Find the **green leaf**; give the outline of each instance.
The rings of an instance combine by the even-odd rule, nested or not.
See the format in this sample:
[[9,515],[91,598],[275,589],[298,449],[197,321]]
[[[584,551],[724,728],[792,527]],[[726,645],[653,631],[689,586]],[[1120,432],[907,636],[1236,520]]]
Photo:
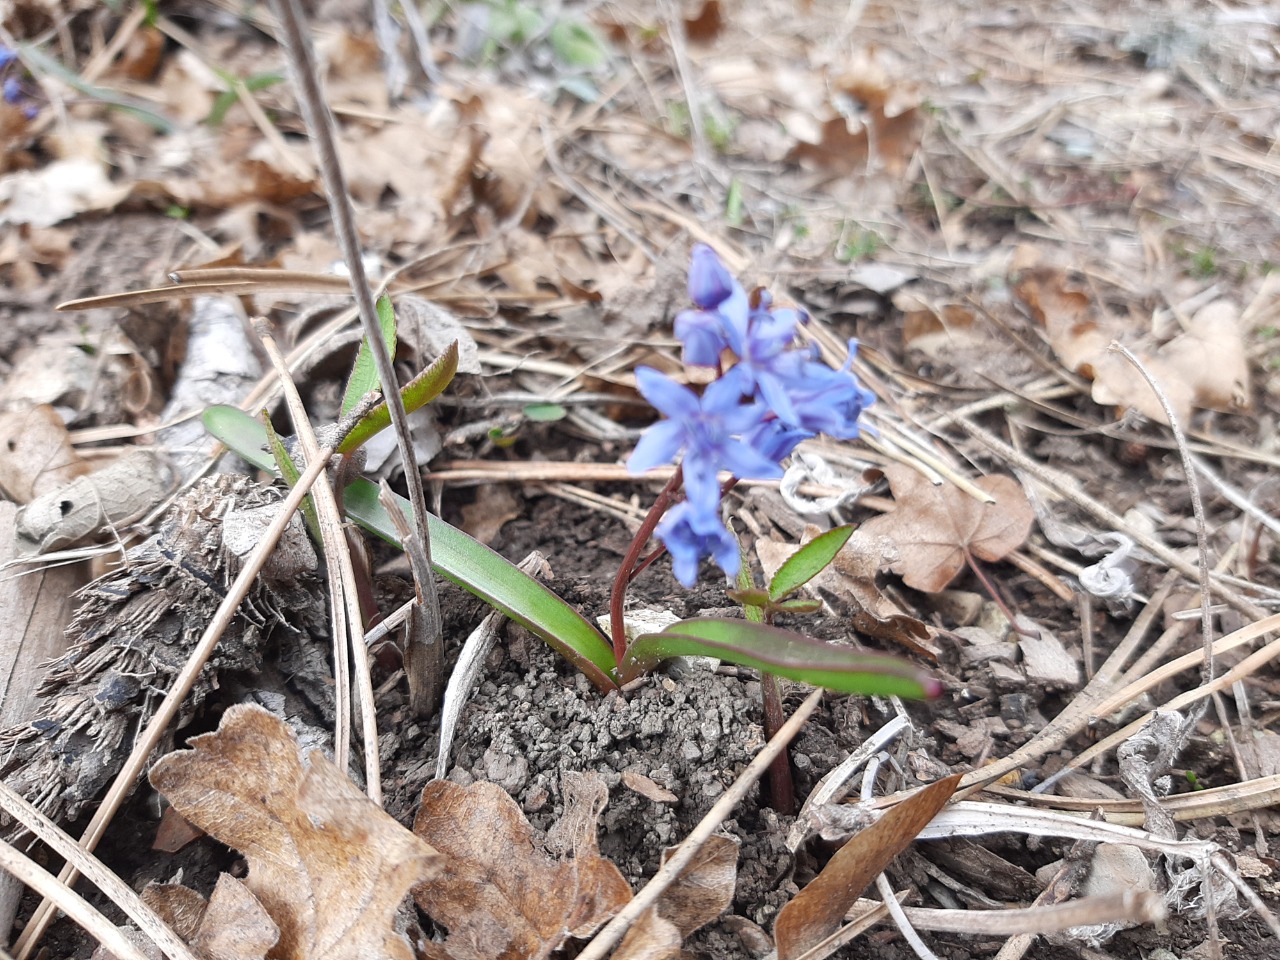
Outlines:
[[24,63],[33,74],[45,74],[53,76],[87,97],[115,107],[138,118],[161,134],[171,133],[175,126],[169,119],[151,110],[140,101],[92,84],[84,80],[76,73],[35,45],[20,43],[15,45]]
[[942,685],[923,670],[908,662],[888,655],[870,654],[809,638],[793,632],[743,620],[700,618],[677,622],[659,633],[642,635],[632,642],[620,667],[619,680],[624,683],[654,668],[659,661],[676,656],[698,655],[716,657],[732,663],[753,667],[763,672],[843,692],[881,696],[894,695],[916,699],[939,695]]
[[771,607],[771,599],[767,591],[752,586],[745,589],[734,589],[726,591],[727,596],[736,603],[745,606],[760,608]]
[[[292,489],[300,479],[301,473],[273,426],[265,409],[262,414],[262,421],[267,437],[267,444],[272,454],[276,467],[276,471]],[[316,506],[311,494],[306,494],[300,506],[307,526],[315,543],[323,543]]]
[[[437,571],[542,638],[586,675],[599,690],[606,691],[617,688],[612,647],[599,631],[561,598],[492,550],[436,517],[428,516],[428,532],[431,539],[432,564]],[[207,430],[239,455],[261,469],[274,472],[275,464],[265,451],[266,433],[263,425],[234,406],[217,406],[208,408],[202,417]],[[395,545],[400,545],[391,519],[378,501],[378,487],[361,477],[346,487],[343,500],[348,516],[369,531]],[[397,496],[401,509],[410,514],[408,502]]]
[[[494,551],[443,521],[431,515],[427,516],[433,567],[441,574],[540,637],[588,677],[596,687],[604,691],[617,688],[613,650],[601,633],[559,596]],[[361,477],[346,487],[343,498],[348,516],[367,530],[398,545],[390,519],[378,500],[378,487]],[[401,508],[409,515],[409,502],[397,496]]]
[[274,472],[277,468],[272,456],[266,451],[267,438],[263,424],[236,407],[227,405],[215,405],[206,409],[202,415],[202,422],[209,433],[247,462],[261,470]]
[[743,193],[741,181],[735,177],[731,180],[726,198],[725,209],[726,222],[731,226],[737,227],[741,225],[744,219],[744,208]]
[[[407,414],[415,411],[437,397],[448,385],[456,374],[458,362],[458,342],[454,341],[441,356],[401,389],[401,398]],[[377,406],[358,422],[337,447],[337,452],[345,455],[355,450],[373,436],[390,425],[390,413],[385,401]]]
[[769,586],[769,592],[772,599],[778,601],[795,592],[829,565],[853,533],[854,526],[844,525],[821,534],[800,548],[785,561],[774,576]]
[[567,411],[564,406],[554,403],[535,403],[524,406],[523,411],[525,418],[534,422],[554,422],[562,420],[567,416]]
[[[342,400],[340,411],[343,416],[355,409],[366,395],[379,389],[380,383],[369,340],[366,336],[361,342]],[[377,300],[376,306],[380,330],[389,355],[394,358],[396,347],[396,335],[394,311],[390,299],[384,295]]]
[[558,59],[564,64],[571,67],[590,70],[604,65],[608,59],[608,51],[604,44],[591,28],[582,22],[574,20],[558,20],[553,26],[550,32],[550,43]]

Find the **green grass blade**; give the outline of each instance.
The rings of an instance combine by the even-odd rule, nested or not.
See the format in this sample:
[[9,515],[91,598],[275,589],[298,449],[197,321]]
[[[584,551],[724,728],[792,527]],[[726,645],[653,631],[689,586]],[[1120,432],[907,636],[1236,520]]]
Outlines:
[[[343,416],[355,409],[367,394],[379,389],[380,383],[369,340],[366,336],[361,342],[342,400],[340,411]],[[390,299],[385,295],[377,299],[376,307],[381,334],[390,356],[394,358],[397,342],[394,311]]]
[[[438,396],[450,383],[457,371],[459,353],[457,340],[439,357],[416,377],[402,388],[401,394],[406,414],[412,413]],[[346,455],[357,449],[373,436],[390,425],[390,412],[384,401],[372,410],[354,426],[337,448],[337,452]]]
[[[594,626],[553,592],[494,551],[446,522],[429,515],[428,522],[433,567],[441,574],[533,632],[568,659],[600,689],[607,691],[617,687],[612,647]],[[378,536],[396,544],[394,528],[378,500],[378,487],[361,477],[346,487],[343,500],[349,517]],[[409,514],[408,501],[397,497],[402,510]]]
[[744,620],[699,618],[678,622],[659,633],[642,635],[633,641],[622,664],[619,678],[623,683],[654,668],[662,660],[677,656],[711,656],[775,675],[847,693],[884,696],[893,695],[916,699],[938,696],[942,685],[925,671],[904,660],[887,655],[866,653],[848,647],[827,643],[777,628]]
[[[281,439],[274,429],[264,409],[262,416],[262,422],[267,438],[267,444],[272,454],[276,467],[276,471],[285,481],[291,489],[295,486],[302,475]],[[307,494],[300,505],[307,526],[315,543],[322,543],[322,538],[316,505],[311,494]]]
[[777,603],[800,588],[829,565],[852,535],[855,528],[851,525],[844,525],[823,533],[801,547],[786,560],[778,570],[769,585],[770,597]]
[[[489,548],[436,517],[427,516],[433,567],[441,574],[532,631],[569,660],[603,691],[617,688],[612,647],[599,631],[555,593]],[[233,406],[211,406],[202,417],[207,430],[244,459],[263,470],[274,471],[278,468],[266,451],[267,435],[263,424]],[[369,531],[397,546],[401,546],[390,518],[378,500],[378,487],[361,478],[346,487],[343,500],[348,516]],[[409,502],[397,496],[400,508],[410,516]]]
[[244,460],[261,470],[275,472],[278,467],[267,449],[267,435],[263,424],[236,407],[228,405],[214,405],[206,409],[202,415],[202,422],[209,433]]

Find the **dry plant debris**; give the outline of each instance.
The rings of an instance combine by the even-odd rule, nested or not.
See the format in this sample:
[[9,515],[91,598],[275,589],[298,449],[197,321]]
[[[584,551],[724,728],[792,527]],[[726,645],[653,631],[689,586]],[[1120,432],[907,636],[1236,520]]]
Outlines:
[[979,478],[975,484],[993,500],[987,504],[949,484],[933,484],[917,470],[900,464],[885,468],[897,505],[893,511],[863,524],[854,536],[877,543],[880,537],[891,543],[898,556],[889,565],[910,586],[930,593],[944,590],[965,566],[971,556],[993,562],[1001,560],[1026,540],[1035,515],[1020,486],[1014,478],[998,474]]
[[[1057,763],[1099,763],[1104,787],[1117,771],[1110,735],[1091,747],[1142,696],[1167,704],[1196,683],[1164,665],[1199,651],[1177,613],[1195,598],[1143,605],[1192,536],[1182,479],[1167,462],[1163,414],[1142,379],[1106,346],[1114,339],[1135,350],[1163,385],[1203,464],[1214,574],[1253,605],[1276,598],[1277,304],[1277,20],[1270,0],[1134,4],[1122,24],[1100,0],[1065,0],[1001,7],[985,3],[703,3],[681,7],[682,31],[648,7],[562,5],[609,39],[603,69],[549,67],[545,34],[510,43],[486,35],[482,13],[507,4],[450,4],[429,28],[430,84],[384,69],[405,47],[374,34],[363,6],[321,3],[315,24],[366,248],[406,307],[410,290],[453,311],[477,342],[474,371],[421,439],[434,450],[444,512],[504,548],[543,548],[580,603],[634,510],[615,470],[641,423],[630,374],[637,362],[673,369],[670,323],[688,245],[699,240],[813,312],[812,337],[828,351],[861,337],[860,375],[875,385],[888,456],[915,449],[955,482],[1027,468],[979,437],[1000,436],[1037,468],[1042,523],[1070,524],[1078,540],[1036,534],[1011,480],[997,507],[890,466],[896,510],[875,520],[840,486],[806,483],[864,529],[819,590],[842,618],[826,627],[923,645],[958,682],[936,713],[912,713],[927,737],[906,754],[914,771],[966,770],[974,787],[1010,765],[1042,777]],[[16,0],[0,11],[4,44],[23,48],[0,112],[0,340],[0,488],[24,502],[117,455],[101,444],[186,444],[160,427],[190,313],[138,299],[68,317],[51,312],[57,301],[159,286],[170,271],[202,266],[296,269],[298,289],[258,282],[214,290],[232,322],[241,303],[275,323],[316,417],[331,413],[334,372],[354,344],[329,272],[336,256],[270,17],[262,7],[193,14],[189,7]],[[89,805],[225,583],[223,518],[202,486],[87,593],[36,717],[4,733],[6,776],[49,811],[72,816]],[[1276,685],[1264,668],[1239,679],[1221,732],[1202,721],[1171,774],[1174,828],[1257,845],[1250,880],[1273,900],[1275,736]],[[324,601],[306,572],[266,576],[185,710],[184,723],[257,668],[273,624],[289,659],[283,670],[323,689]],[[954,636],[960,621],[939,595],[901,598],[883,568],[928,592],[962,581],[965,552],[1015,562],[989,571],[1042,630],[1016,647],[981,627],[976,647],[918,635],[919,616]],[[1124,526],[1166,551],[1132,550],[1131,608],[1105,617],[1074,587],[1083,543],[1101,544]],[[796,517],[746,504],[741,517],[763,567],[807,535]],[[1038,794],[993,784],[1011,821],[1028,806],[1090,811],[1067,778]],[[94,512],[80,528],[26,514],[27,542],[53,547],[138,515]],[[622,782],[663,807],[667,829],[696,799],[647,765]],[[385,742],[402,741],[396,777],[421,766],[422,734],[402,723],[395,688],[380,698]],[[778,902],[740,896],[733,948],[759,945]],[[879,714],[835,703],[840,751],[855,751]],[[632,933],[643,956],[682,948],[656,913]],[[1186,956],[1201,950],[1195,903],[1181,907],[1172,948]],[[936,864],[989,898],[1029,900],[955,864]],[[1141,788],[1099,801],[1108,817],[1142,818]],[[521,411],[533,401],[565,404],[560,424],[532,426]],[[833,456],[841,485],[868,467],[861,447]],[[508,766],[498,718],[482,731],[494,772]],[[470,494],[463,484],[522,482],[520,495]],[[544,771],[532,771],[515,799],[533,811]],[[1226,610],[1214,626],[1229,637],[1256,624]],[[259,929],[230,954],[260,957],[269,937]],[[1241,952],[1266,953],[1244,923],[1231,929]],[[806,753],[816,763],[830,730],[815,724]],[[292,612],[307,642],[278,630],[278,611]],[[1149,953],[1164,943],[1149,935],[1115,949]],[[762,816],[750,826],[765,838],[779,826]],[[400,798],[417,797],[422,782],[409,774]],[[226,927],[198,906],[211,936]],[[609,814],[638,799],[615,793]],[[250,505],[277,496],[245,488]],[[1122,648],[1112,676],[1098,665]]]
[[[52,817],[76,818],[115,776],[132,747],[135,731],[147,722],[222,597],[222,590],[239,569],[239,560],[251,550],[279,501],[279,492],[244,478],[223,475],[202,481],[174,504],[154,536],[128,551],[126,563],[87,585],[80,593],[81,603],[68,630],[69,652],[50,664],[38,690],[39,714],[0,733],[5,752],[1,768],[9,784]],[[298,516],[293,524],[183,709],[188,722],[224,675],[259,673],[267,637],[279,635],[300,676],[315,676],[306,647],[325,635],[323,602],[315,584],[316,557]]]
[[774,927],[779,960],[795,960],[834,932],[845,915],[876,876],[885,869],[893,858],[903,851],[946,804],[956,789],[961,776],[953,775],[925,787],[891,809],[871,825],[855,834],[837,851],[818,876],[781,910]]
[[[243,854],[250,867],[244,884],[280,932],[271,956],[285,960],[321,960],[325,958],[380,957],[410,960],[415,954],[404,934],[393,926],[396,913],[409,888],[440,873],[442,856],[375,805],[317,749],[303,754],[291,729],[281,720],[258,706],[235,706],[226,712],[217,732],[191,739],[192,749],[167,755],[151,770],[150,781],[186,819]],[[213,926],[220,918],[238,923],[245,918],[212,899],[196,938],[206,943],[229,935]],[[244,927],[256,948],[265,938],[262,922]]]
[[[497,784],[478,782],[466,788],[441,779],[427,784],[413,830],[445,856],[441,873],[413,891],[420,908],[450,931],[445,942],[429,946],[429,955],[444,960],[475,960],[498,957],[510,960],[548,957],[572,938],[587,938],[632,899],[631,889],[615,865],[598,855],[596,837],[598,821],[609,794],[598,774],[564,774],[565,812],[544,838],[538,838],[514,800]],[[712,837],[630,930],[614,956],[631,960],[660,960],[678,955],[685,937],[722,914],[731,902],[736,878],[737,844],[727,837]]]

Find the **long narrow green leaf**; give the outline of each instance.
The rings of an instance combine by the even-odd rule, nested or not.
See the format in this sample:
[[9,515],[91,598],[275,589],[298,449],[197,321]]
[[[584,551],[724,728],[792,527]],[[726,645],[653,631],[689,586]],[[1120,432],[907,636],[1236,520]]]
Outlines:
[[[341,402],[340,412],[344,416],[354,410],[367,394],[379,389],[380,382],[368,337],[363,337]],[[397,340],[394,311],[390,299],[385,295],[377,299],[376,307],[381,334],[390,357],[394,358]]]
[[202,421],[207,431],[229,449],[246,461],[261,470],[275,472],[277,468],[272,456],[267,450],[267,437],[263,424],[236,407],[228,405],[214,405],[207,408],[202,415]]
[[659,661],[676,656],[711,656],[780,676],[848,693],[885,696],[892,695],[918,699],[939,695],[942,686],[925,671],[904,660],[887,655],[866,653],[806,637],[796,633],[744,620],[698,618],[677,622],[659,633],[642,635],[633,641],[620,668],[619,680],[624,683],[654,668]]
[[[443,353],[416,377],[401,389],[402,400],[407,414],[415,411],[437,397],[448,385],[456,374],[459,354],[458,342],[454,341]],[[337,448],[338,453],[347,454],[357,449],[370,438],[391,424],[388,406],[383,402],[373,409],[355,425]]]
[[86,96],[118,108],[135,116],[163,135],[172,132],[174,125],[169,119],[153,111],[143,102],[86,82],[77,74],[34,44],[18,43],[16,47],[24,62],[34,75],[46,74],[51,75]]
[[[491,549],[446,522],[428,514],[428,531],[431,542],[432,564],[438,572],[542,638],[588,677],[600,690],[617,688],[612,648],[601,633],[561,598]],[[361,477],[345,487],[344,502],[348,515],[361,526],[391,542],[396,542],[390,519],[378,501],[378,487]],[[409,502],[397,496],[401,508],[409,515]]]
[[795,592],[829,565],[854,532],[853,525],[843,525],[821,534],[802,546],[785,561],[775,574],[769,586],[770,597],[776,602]]
[[[578,668],[602,691],[616,689],[615,666],[611,646],[599,631],[556,594],[492,550],[443,521],[429,515],[428,520],[433,565],[438,572],[502,612],[544,640]],[[264,449],[266,434],[262,424],[233,406],[214,406],[205,411],[203,418],[207,430],[239,455],[262,470],[275,471],[275,465]],[[345,488],[343,501],[349,516],[364,528],[397,546],[401,546],[389,516],[379,503],[377,486],[360,478]],[[408,502],[397,497],[402,510],[409,514]]]

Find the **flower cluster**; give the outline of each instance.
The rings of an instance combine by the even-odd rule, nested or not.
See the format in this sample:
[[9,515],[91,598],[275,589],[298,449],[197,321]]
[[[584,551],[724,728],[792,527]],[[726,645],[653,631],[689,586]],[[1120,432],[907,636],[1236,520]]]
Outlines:
[[803,439],[822,433],[842,440],[858,436],[860,412],[874,401],[874,395],[860,385],[851,369],[857,343],[850,341],[848,362],[835,370],[820,360],[816,349],[797,343],[798,328],[809,320],[802,311],[774,306],[768,291],[760,290],[748,295],[709,246],[699,244],[693,249],[688,292],[696,308],[678,314],[673,329],[683,345],[685,364],[716,368],[720,375],[699,395],[649,367],[636,368],[637,387],[649,403],[666,417],[643,434],[627,465],[633,474],[676,461],[682,454],[685,500],[669,510],[655,532],[672,556],[675,575],[687,588],[695,583],[699,562],[708,555],[729,575],[736,575],[740,562],[737,542],[721,520],[719,473],[724,470],[739,479],[766,479],[782,477],[781,463]]
[[30,98],[22,80],[14,68],[18,66],[18,55],[16,51],[0,44],[0,83],[0,89],[5,103],[15,106],[23,106],[23,112],[28,120],[34,119],[38,112],[36,105],[30,102]]

